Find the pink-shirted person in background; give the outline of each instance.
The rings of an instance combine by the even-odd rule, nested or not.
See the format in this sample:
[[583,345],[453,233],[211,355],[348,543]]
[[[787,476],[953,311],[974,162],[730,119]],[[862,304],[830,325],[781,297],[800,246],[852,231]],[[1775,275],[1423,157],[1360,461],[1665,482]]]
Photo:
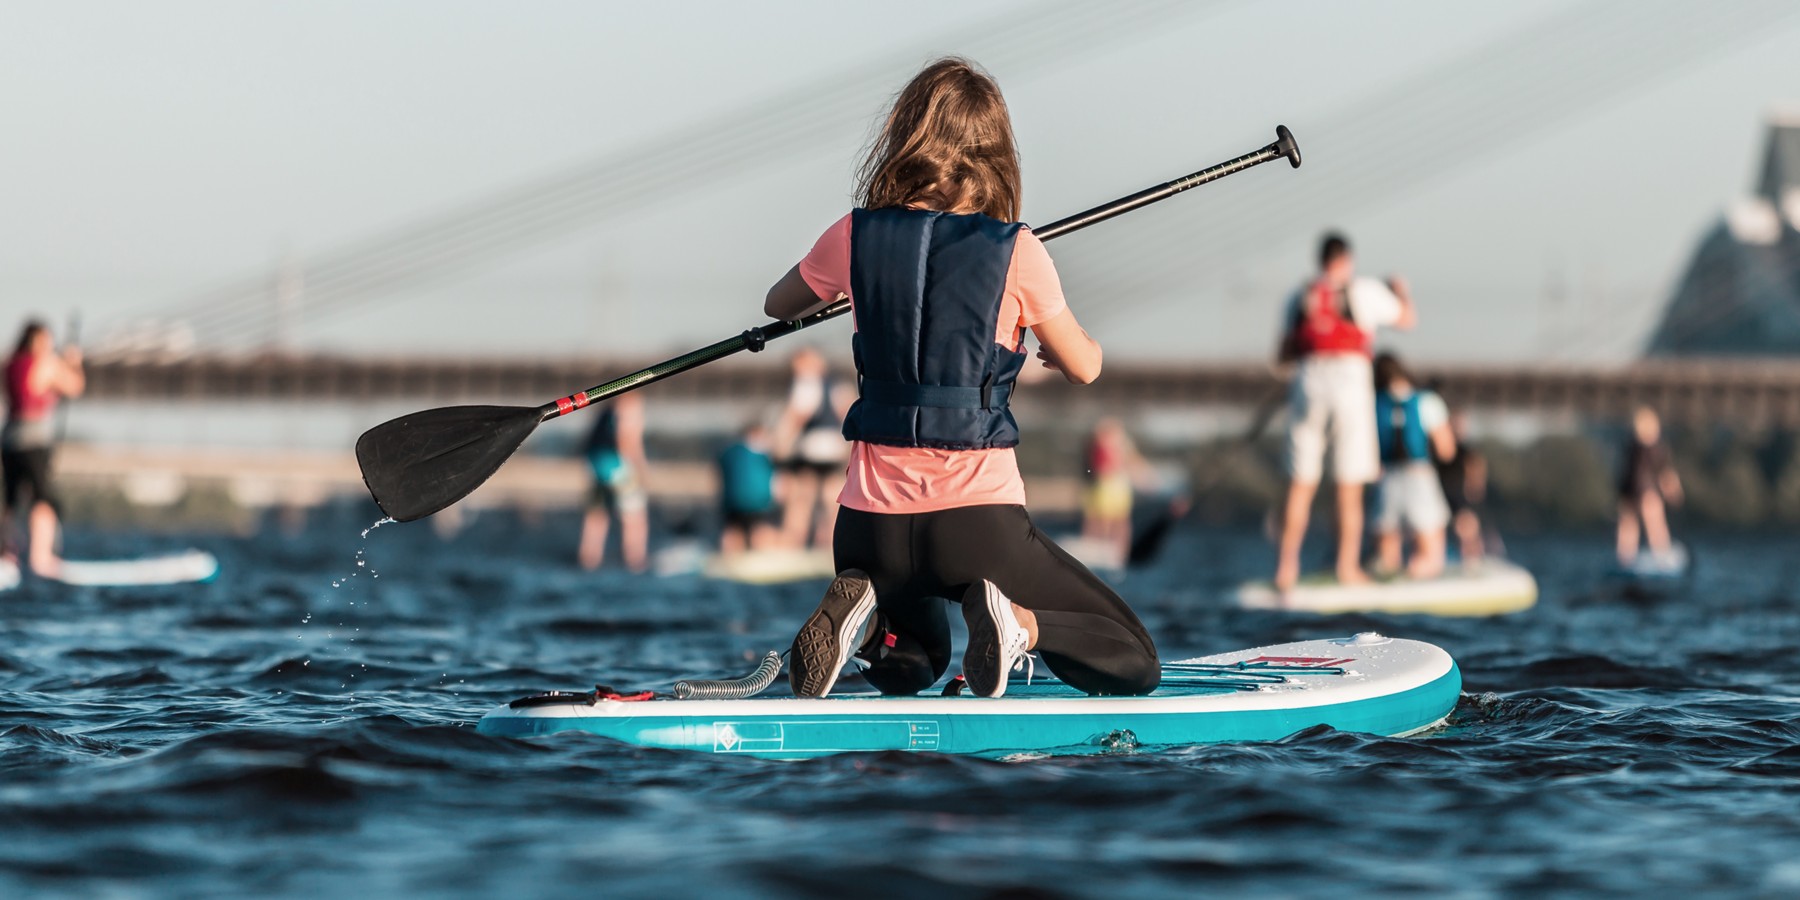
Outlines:
[[1003,695],[1009,673],[1034,648],[1062,681],[1089,694],[1143,695],[1158,686],[1160,670],[1153,641],[1119,595],[1033,527],[1014,452],[1019,433],[1007,402],[1027,356],[1021,341],[1027,328],[1039,338],[1041,361],[1078,385],[1092,382],[1101,371],[1101,349],[1076,322],[1044,245],[1019,223],[1020,166],[1006,105],[994,81],[969,62],[946,58],[928,65],[899,94],[859,175],[859,207],[827,229],[804,259],[770,289],[764,312],[780,319],[795,319],[845,295],[853,302],[860,394],[843,427],[852,444],[833,546],[838,575],[795,639],[789,675],[797,696],[825,696],[852,655],[867,663],[866,680],[885,694],[915,694],[946,672],[951,652],[946,599],[959,599],[969,634],[962,672],[975,695]]
[[46,325],[36,320],[26,323],[4,373],[8,408],[4,430],[0,432],[0,476],[3,480],[4,513],[0,515],[0,540],[8,557],[16,556],[12,542],[15,516],[23,511],[27,516],[30,569],[42,576],[55,577],[62,567],[57,548],[59,505],[50,480],[51,458],[57,438],[53,415],[58,400],[80,396],[86,388],[80,348],[70,345],[58,353],[53,336]]

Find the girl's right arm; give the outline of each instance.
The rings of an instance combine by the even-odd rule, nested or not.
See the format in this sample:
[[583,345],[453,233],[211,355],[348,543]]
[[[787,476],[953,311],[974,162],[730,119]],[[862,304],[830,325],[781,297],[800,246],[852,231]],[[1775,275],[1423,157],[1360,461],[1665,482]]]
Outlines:
[[1072,311],[1065,307],[1061,312],[1049,319],[1030,328],[1040,343],[1039,358],[1047,368],[1061,372],[1069,382],[1077,384],[1090,384],[1099,376],[1102,365],[1102,349],[1080,325]]
[[786,320],[798,319],[817,311],[827,305],[827,301],[820,299],[801,274],[799,265],[796,265],[770,288],[765,298],[765,314],[775,319]]

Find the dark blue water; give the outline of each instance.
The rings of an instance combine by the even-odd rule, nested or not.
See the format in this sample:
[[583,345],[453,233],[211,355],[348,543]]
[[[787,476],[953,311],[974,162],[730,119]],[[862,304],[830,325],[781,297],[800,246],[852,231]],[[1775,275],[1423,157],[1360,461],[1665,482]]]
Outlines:
[[[535,743],[488,738],[471,727],[484,709],[534,689],[667,685],[677,677],[746,671],[761,650],[781,646],[816,599],[816,585],[768,589],[571,571],[572,523],[485,519],[448,544],[422,526],[388,526],[369,536],[366,568],[354,565],[362,522],[346,517],[292,537],[194,538],[225,561],[218,584],[173,590],[75,590],[35,584],[0,598],[0,895],[265,896],[1131,896],[1219,893],[1327,897],[1398,891],[1462,896],[1609,893],[1800,894],[1800,570],[1791,536],[1694,536],[1700,568],[1694,583],[1661,597],[1630,596],[1603,586],[1606,534],[1513,536],[1512,553],[1541,577],[1545,597],[1535,611],[1487,622],[1375,617],[1299,618],[1223,610],[1223,590],[1264,568],[1270,554],[1253,533],[1179,532],[1159,566],[1124,585],[1169,658],[1366,629],[1438,642],[1460,659],[1468,691],[1444,732],[1404,741],[1316,730],[1275,743],[1019,762],[890,753],[785,763],[641,750],[582,735]],[[72,534],[72,545],[94,553],[151,546],[104,534]]]

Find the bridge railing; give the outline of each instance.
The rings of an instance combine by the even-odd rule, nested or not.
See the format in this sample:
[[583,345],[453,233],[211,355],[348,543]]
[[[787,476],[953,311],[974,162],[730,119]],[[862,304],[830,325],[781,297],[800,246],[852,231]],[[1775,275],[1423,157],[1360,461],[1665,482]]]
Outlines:
[[[497,402],[531,405],[646,364],[652,360],[590,359],[497,360],[468,358],[406,359],[270,355],[153,360],[95,359],[89,365],[90,395],[98,399],[187,401],[354,402],[413,400],[420,403]],[[1800,360],[1708,360],[1656,360],[1615,367],[1456,365],[1417,366],[1421,381],[1439,386],[1452,405],[1474,410],[1561,413],[1596,419],[1623,419],[1638,405],[1649,405],[1674,423],[1758,428],[1800,428]],[[1166,364],[1111,363],[1096,384],[1078,389],[1053,377],[1040,379],[1020,390],[1019,405],[1090,411],[1172,406],[1257,407],[1280,403],[1283,382],[1269,366],[1250,363]],[[718,363],[649,388],[660,398],[773,404],[786,395],[789,378],[782,358],[751,359]]]

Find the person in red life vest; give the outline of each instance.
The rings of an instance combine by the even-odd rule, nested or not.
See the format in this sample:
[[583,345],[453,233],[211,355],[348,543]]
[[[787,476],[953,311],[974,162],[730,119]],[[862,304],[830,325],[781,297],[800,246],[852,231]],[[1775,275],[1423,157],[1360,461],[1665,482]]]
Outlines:
[[52,450],[56,439],[53,411],[59,399],[79,396],[86,388],[79,347],[68,346],[59,354],[49,328],[37,320],[26,323],[4,373],[8,408],[5,426],[0,432],[0,478],[3,482],[4,513],[0,515],[0,539],[4,539],[6,556],[16,557],[13,541],[15,517],[22,512],[27,516],[29,567],[40,576],[56,576],[62,563],[57,551],[59,504],[49,479]]
[[1323,476],[1327,443],[1331,444],[1332,474],[1337,487],[1338,537],[1336,576],[1342,584],[1359,584],[1368,580],[1360,565],[1364,488],[1381,473],[1371,360],[1377,328],[1412,329],[1417,319],[1406,282],[1395,276],[1386,283],[1357,275],[1348,239],[1334,232],[1321,241],[1319,274],[1295,293],[1288,302],[1279,362],[1294,364],[1288,404],[1287,451],[1289,482],[1279,533],[1278,562],[1274,582],[1278,591],[1291,588],[1300,575],[1300,554],[1313,500]]
[[865,680],[883,694],[917,694],[947,672],[952,647],[946,600],[958,600],[970,638],[961,663],[968,687],[976,696],[999,697],[1011,672],[1034,648],[1062,682],[1088,694],[1141,695],[1156,689],[1161,673],[1154,643],[1119,595],[1033,526],[1015,454],[1020,432],[1008,403],[1028,356],[1021,341],[1027,329],[1039,339],[1039,360],[1074,384],[1087,384],[1100,375],[1102,348],[1079,326],[1044,244],[1020,223],[1020,165],[1009,114],[995,81],[965,60],[943,59],[926,66],[899,94],[859,174],[858,207],[828,228],[805,257],[769,290],[764,311],[777,319],[796,319],[844,296],[853,303],[859,394],[842,427],[852,447],[832,544],[838,575],[794,639],[789,679],[797,696],[826,696],[852,655],[868,664]]

